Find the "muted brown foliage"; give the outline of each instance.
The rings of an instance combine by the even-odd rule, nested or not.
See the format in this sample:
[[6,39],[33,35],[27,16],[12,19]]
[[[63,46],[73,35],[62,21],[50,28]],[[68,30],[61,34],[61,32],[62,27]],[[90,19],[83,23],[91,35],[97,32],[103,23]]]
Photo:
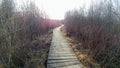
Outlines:
[[[78,10],[70,11],[67,13],[65,18],[64,23],[66,27],[68,37],[69,36],[73,36],[77,38],[82,44],[84,49],[88,49],[93,52],[93,58],[100,63],[102,68],[119,68],[120,66],[120,34],[120,22],[118,18],[120,18],[119,16],[119,12],[115,10],[119,9],[117,8],[113,5],[113,2],[115,1],[108,1],[110,0],[102,2],[98,5],[94,5],[94,3],[87,12],[82,9]],[[117,4],[116,5],[117,7]]]
[[[28,5],[23,7],[28,7],[24,9],[26,10],[17,11],[14,10],[15,6],[13,0],[2,0],[2,3],[0,5],[0,68],[44,68],[44,63],[45,63],[48,52],[48,51],[50,44],[51,35],[49,36],[48,32],[55,27],[54,24],[51,28],[49,22],[50,21],[46,21],[46,18],[43,13],[38,10],[36,6],[32,3],[31,3]],[[51,32],[50,34],[52,34]]]

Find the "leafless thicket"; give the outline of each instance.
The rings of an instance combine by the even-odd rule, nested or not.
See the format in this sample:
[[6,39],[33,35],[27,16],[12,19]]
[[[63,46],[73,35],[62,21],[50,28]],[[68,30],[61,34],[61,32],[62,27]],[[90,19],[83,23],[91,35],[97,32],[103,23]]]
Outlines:
[[[46,17],[44,13],[39,11],[35,5],[33,4],[35,3],[26,4],[26,6],[22,6],[25,8],[23,10],[19,11],[18,12],[16,8],[15,10],[16,5],[14,4],[14,0],[2,0],[0,6],[0,68],[31,68],[28,66],[32,64],[35,65],[34,63],[26,63],[31,60],[32,61],[30,57],[32,56],[28,56],[28,52],[33,52],[31,48],[25,47],[33,44],[30,44],[40,36],[46,33],[51,29],[50,24],[46,24],[49,22],[47,20],[46,22]],[[39,53],[39,54],[45,58],[44,55],[44,54]],[[43,46],[43,44],[38,44],[41,45]],[[43,62],[41,61],[38,63]],[[40,65],[43,66],[42,64]],[[38,42],[40,42],[39,40]],[[41,60],[43,59],[39,59]],[[40,67],[42,68],[44,67]]]
[[73,36],[77,38],[83,45],[84,50],[85,49],[88,49],[93,52],[93,58],[99,63],[100,63],[102,68],[119,68],[120,66],[120,7],[119,0],[105,0],[101,2],[98,4],[92,3],[89,9],[90,10],[85,11],[84,9],[76,10],[71,11],[67,12],[65,18],[64,23],[66,27],[68,37],[69,36]]

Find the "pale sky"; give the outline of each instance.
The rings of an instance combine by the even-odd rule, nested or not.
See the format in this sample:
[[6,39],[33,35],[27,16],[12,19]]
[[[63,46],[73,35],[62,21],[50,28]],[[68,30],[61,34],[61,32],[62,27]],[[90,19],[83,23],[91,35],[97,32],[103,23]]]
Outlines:
[[64,19],[64,16],[67,11],[74,9],[80,9],[78,8],[82,7],[86,6],[84,5],[89,6],[91,2],[91,0],[16,0],[16,2],[20,5],[22,5],[23,1],[28,1],[26,2],[31,1],[35,2],[36,6],[39,6],[37,7],[43,10],[41,11],[45,11],[49,17],[49,18],[54,19]]

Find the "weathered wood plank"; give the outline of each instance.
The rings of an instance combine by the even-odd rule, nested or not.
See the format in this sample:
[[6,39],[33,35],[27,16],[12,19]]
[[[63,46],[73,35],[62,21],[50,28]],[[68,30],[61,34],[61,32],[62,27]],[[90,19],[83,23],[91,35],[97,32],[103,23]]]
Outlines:
[[62,26],[59,27],[53,30],[53,36],[51,45],[49,54],[47,64],[47,68],[83,68],[83,66],[79,61],[70,47],[68,42],[63,36],[60,30],[60,29]]

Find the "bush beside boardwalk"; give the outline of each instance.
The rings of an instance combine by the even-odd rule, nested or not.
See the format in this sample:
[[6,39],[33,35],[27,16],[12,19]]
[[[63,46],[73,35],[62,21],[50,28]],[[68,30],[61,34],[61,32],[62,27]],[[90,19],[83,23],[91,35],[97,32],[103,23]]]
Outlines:
[[0,6],[0,68],[44,68],[45,66],[46,59],[48,54],[49,47],[51,42],[52,34],[52,29],[58,25],[51,25],[49,21],[45,20],[48,19],[44,13],[39,11],[38,8],[34,5],[36,4],[32,3],[26,4],[26,6],[22,6],[25,8],[23,10],[19,11],[16,9],[16,5],[14,4],[14,0],[2,0]]
[[93,3],[88,11],[86,11],[83,9],[70,11],[66,13],[65,19],[64,21],[65,27],[67,31],[67,36],[72,37],[72,36],[76,38],[82,45],[83,46],[79,45],[77,46],[77,50],[81,50],[78,48],[81,48],[89,50],[90,54],[92,51],[92,58],[96,60],[101,66],[103,68],[119,68],[120,66],[120,18],[120,12],[117,10],[120,10],[119,8],[119,4],[112,0],[106,0],[108,1],[104,1],[99,4],[95,4]]

